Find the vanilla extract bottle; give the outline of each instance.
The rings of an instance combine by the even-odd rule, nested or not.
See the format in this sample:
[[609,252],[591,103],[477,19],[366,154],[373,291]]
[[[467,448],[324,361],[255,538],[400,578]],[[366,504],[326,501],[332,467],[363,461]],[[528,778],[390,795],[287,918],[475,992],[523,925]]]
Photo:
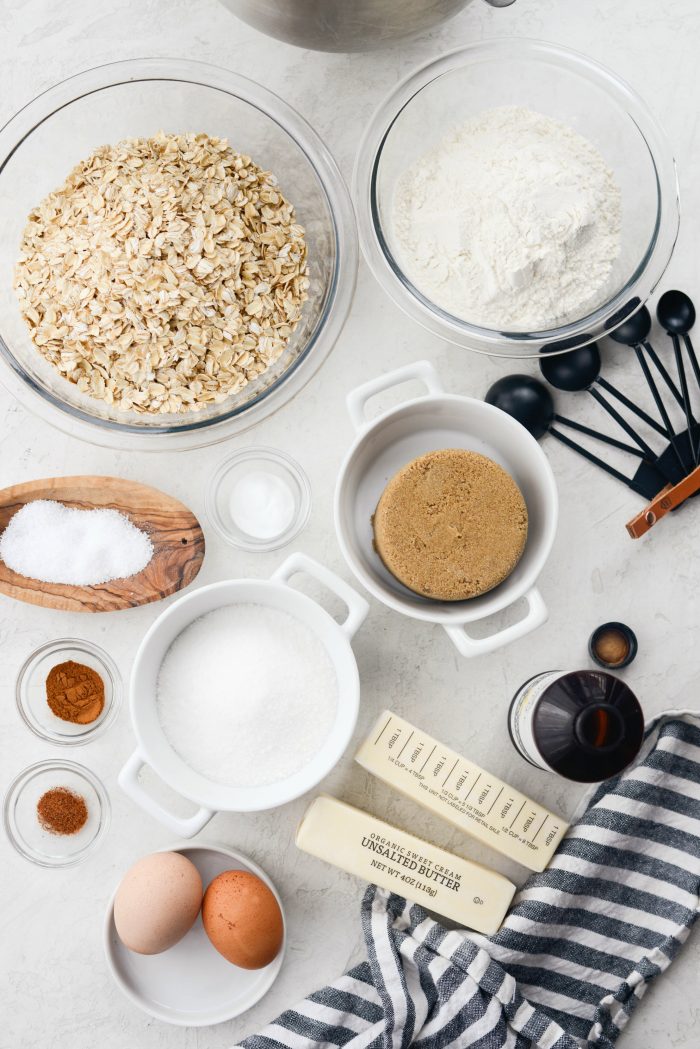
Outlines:
[[513,698],[509,713],[509,729],[514,746],[530,764],[577,782],[594,783],[616,776],[633,761],[641,747],[644,731],[643,711],[633,692],[624,682],[610,674],[595,669],[570,672],[555,671],[538,674],[523,685]]

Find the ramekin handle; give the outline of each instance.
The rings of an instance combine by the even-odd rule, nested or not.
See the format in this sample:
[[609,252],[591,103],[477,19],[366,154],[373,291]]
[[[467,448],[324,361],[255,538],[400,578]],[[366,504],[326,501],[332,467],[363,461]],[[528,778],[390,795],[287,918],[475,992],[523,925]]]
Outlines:
[[368,424],[364,414],[367,402],[372,396],[405,382],[413,380],[423,382],[429,394],[434,395],[444,393],[444,388],[436,370],[430,362],[422,360],[399,368],[377,377],[356,388],[347,395],[346,400],[347,408],[352,422],[357,431],[361,430]]
[[272,579],[286,584],[294,573],[305,573],[314,578],[343,601],[349,611],[346,619],[339,625],[348,638],[352,639],[369,612],[369,603],[336,574],[312,558],[298,551],[289,556],[272,575]]
[[190,838],[197,834],[210,821],[214,814],[212,810],[202,807],[190,817],[179,817],[162,806],[142,787],[138,777],[142,768],[149,765],[137,749],[127,761],[119,773],[118,782],[122,789],[137,805],[179,837]]
[[528,605],[528,611],[521,620],[486,638],[473,638],[466,631],[466,624],[445,625],[444,629],[462,656],[470,658],[491,653],[518,639],[522,638],[545,623],[548,618],[548,610],[538,589],[534,587],[524,595]]

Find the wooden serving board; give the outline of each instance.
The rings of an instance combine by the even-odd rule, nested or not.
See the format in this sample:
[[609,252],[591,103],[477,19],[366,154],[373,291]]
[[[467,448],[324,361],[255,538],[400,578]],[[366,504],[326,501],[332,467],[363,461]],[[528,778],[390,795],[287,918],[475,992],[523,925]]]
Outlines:
[[148,534],[154,546],[153,558],[142,572],[129,578],[86,587],[40,582],[12,572],[0,559],[0,594],[44,607],[73,612],[105,612],[135,607],[162,599],[189,585],[197,576],[205,554],[205,540],[199,521],[184,504],[152,487],[120,478],[100,476],[74,476],[51,478],[28,482],[0,490],[0,534],[4,531],[13,515],[26,503],[40,499],[57,501],[71,508],[88,510],[98,508],[114,509],[126,515],[134,525]]

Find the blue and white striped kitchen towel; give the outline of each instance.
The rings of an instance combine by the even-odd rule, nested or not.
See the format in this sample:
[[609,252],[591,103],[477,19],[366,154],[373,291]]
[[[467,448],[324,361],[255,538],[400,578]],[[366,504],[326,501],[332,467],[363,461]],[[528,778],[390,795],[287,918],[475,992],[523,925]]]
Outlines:
[[413,1044],[422,1049],[531,1049],[609,1049],[653,978],[668,967],[688,935],[697,915],[700,884],[700,717],[678,712],[651,724],[639,760],[624,774],[596,788],[558,850],[547,872],[530,876],[501,929],[493,938],[443,929],[420,907],[375,887],[368,888],[361,910],[369,959],[241,1043],[244,1049],[404,1049]]

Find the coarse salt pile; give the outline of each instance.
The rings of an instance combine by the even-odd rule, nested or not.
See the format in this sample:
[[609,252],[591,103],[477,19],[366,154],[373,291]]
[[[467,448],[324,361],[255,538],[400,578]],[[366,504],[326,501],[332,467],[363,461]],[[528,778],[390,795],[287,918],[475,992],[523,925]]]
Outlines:
[[113,509],[84,510],[67,507],[60,503],[48,500],[36,500],[24,505],[11,519],[0,539],[0,557],[12,571],[41,582],[80,586],[92,586],[136,575],[148,565],[153,555],[153,546],[147,534],[140,530],[124,515]]
[[196,620],[178,636],[166,654],[159,672],[157,695],[159,719],[167,740],[187,765],[210,780],[230,786],[258,787],[285,779],[305,767],[324,745],[335,719],[338,687],[335,669],[322,643],[306,625],[284,611],[254,604],[224,606]]

